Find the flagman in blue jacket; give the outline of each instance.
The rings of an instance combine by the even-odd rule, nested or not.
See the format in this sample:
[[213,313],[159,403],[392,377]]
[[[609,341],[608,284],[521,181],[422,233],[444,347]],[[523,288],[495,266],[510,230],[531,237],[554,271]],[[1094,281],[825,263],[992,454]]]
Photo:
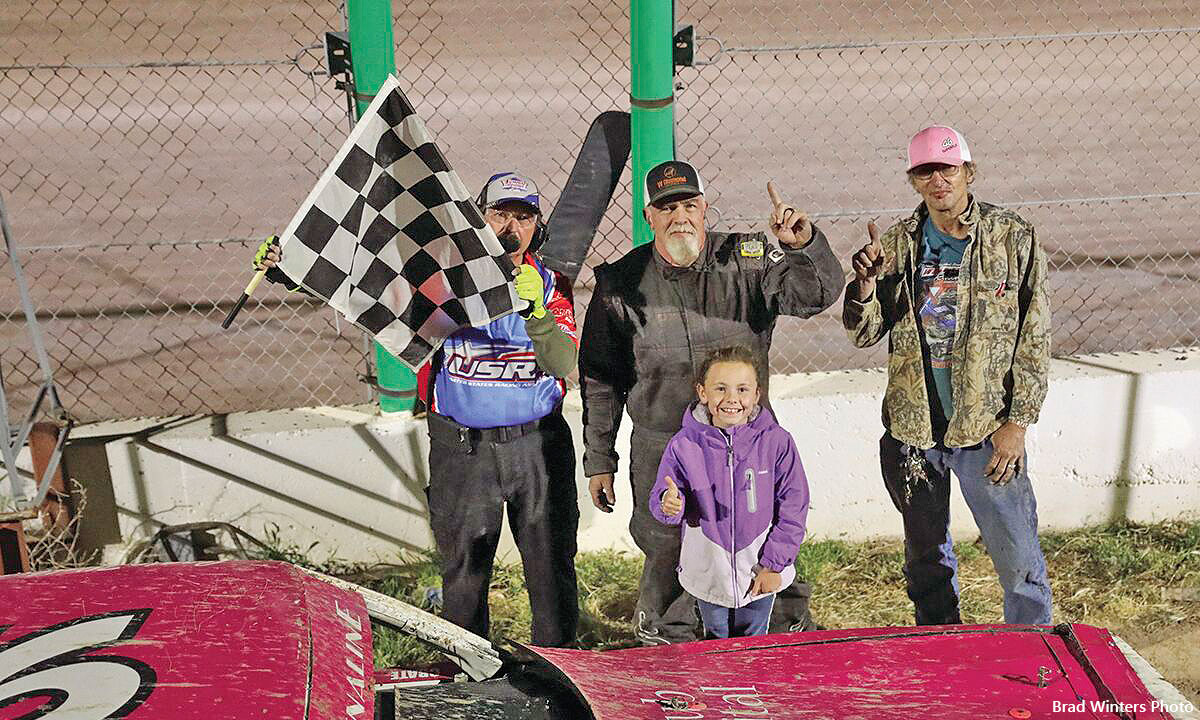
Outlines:
[[449,338],[430,364],[427,378],[430,484],[427,490],[432,530],[442,561],[444,618],[487,638],[489,620],[487,596],[506,503],[509,523],[522,559],[532,613],[532,643],[541,646],[562,646],[574,643],[578,614],[574,560],[579,513],[575,485],[575,456],[570,430],[561,413],[567,375],[576,367],[578,342],[569,280],[545,267],[536,252],[545,237],[540,196],[532,180],[510,172],[490,177],[478,200],[485,217],[519,272],[514,281],[517,295],[530,303],[526,309],[477,328],[464,328]]
[[[579,514],[575,486],[575,455],[569,428],[561,413],[566,377],[577,366],[578,340],[570,282],[546,267],[536,252],[546,237],[538,189],[531,180],[511,172],[492,175],[477,200],[485,217],[516,268],[515,291],[529,305],[521,312],[504,316],[482,327],[465,327],[450,337],[418,377],[428,411],[430,484],[427,491],[431,525],[442,565],[443,617],[481,636],[489,636],[488,591],[505,508],[522,559],[532,613],[532,644],[551,647],[573,644],[578,620],[577,588],[574,562]],[[273,236],[260,246],[254,266],[268,269],[267,279],[294,285],[276,267],[282,253]]]

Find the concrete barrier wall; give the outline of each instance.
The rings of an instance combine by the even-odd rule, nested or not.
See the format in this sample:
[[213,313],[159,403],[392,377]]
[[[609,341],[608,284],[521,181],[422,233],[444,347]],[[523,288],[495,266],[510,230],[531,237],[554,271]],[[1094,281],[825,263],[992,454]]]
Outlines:
[[[164,523],[225,519],[261,537],[277,530],[279,539],[303,549],[317,542],[314,552],[354,559],[394,559],[398,551],[431,548],[423,490],[427,477],[425,424],[406,415],[381,416],[370,406],[352,406],[96,424],[78,428],[72,437],[82,451],[68,456],[71,474],[87,486],[111,483],[117,528],[96,536],[134,538]],[[1200,347],[1184,350],[1088,356],[1056,360],[1042,419],[1027,435],[1042,528],[1063,529],[1121,519],[1143,522],[1200,516]],[[794,435],[812,485],[810,537],[855,540],[901,534],[900,520],[882,488],[877,462],[880,402],[887,377],[882,369],[780,376],[772,379],[773,403],[781,423]],[[626,528],[631,510],[627,476],[618,474],[616,513],[597,512],[586,495],[586,480],[579,472],[580,548],[634,548]],[[977,533],[969,513],[956,489],[951,510],[955,537],[968,538]],[[581,458],[581,410],[577,391],[570,394],[565,408]],[[618,446],[628,448],[629,422],[625,419]],[[506,533],[502,552],[512,555],[511,542]]]

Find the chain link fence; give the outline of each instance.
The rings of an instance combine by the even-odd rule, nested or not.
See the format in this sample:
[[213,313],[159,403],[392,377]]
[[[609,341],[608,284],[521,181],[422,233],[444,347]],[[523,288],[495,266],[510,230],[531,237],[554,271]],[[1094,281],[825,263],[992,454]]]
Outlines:
[[[346,97],[323,72],[323,32],[345,29],[344,10],[335,0],[253,3],[228,0],[18,0],[0,5],[0,136],[5,157],[0,182],[65,406],[80,420],[361,402],[367,398],[368,344],[324,307],[275,287],[261,288],[230,332],[218,323],[245,283],[256,239],[282,229],[347,133]],[[695,64],[676,73],[677,149],[707,176],[716,229],[763,229],[769,208],[764,183],[773,178],[791,202],[812,211],[842,259],[864,242],[867,218],[890,225],[919,202],[903,175],[905,140],[925,123],[946,122],[965,132],[979,163],[978,197],[1013,207],[1035,223],[1050,259],[1056,355],[1200,345],[1200,248],[1190,232],[1200,206],[1200,79],[1200,11],[1185,2],[1133,5],[1115,0],[1088,3],[855,1],[715,1],[676,4],[677,23],[696,27]],[[494,170],[519,169],[538,179],[552,206],[592,119],[603,110],[628,108],[629,6],[602,0],[536,0],[496,6],[452,0],[394,3],[398,74],[402,85],[468,186],[477,186]],[[843,335],[836,308],[811,320],[783,320],[777,329],[772,369],[778,372],[880,366],[885,349],[854,350]],[[15,408],[29,402],[39,380],[9,266],[0,267],[0,364]],[[626,174],[577,284],[579,315],[588,301],[592,267],[630,248],[629,179]]]

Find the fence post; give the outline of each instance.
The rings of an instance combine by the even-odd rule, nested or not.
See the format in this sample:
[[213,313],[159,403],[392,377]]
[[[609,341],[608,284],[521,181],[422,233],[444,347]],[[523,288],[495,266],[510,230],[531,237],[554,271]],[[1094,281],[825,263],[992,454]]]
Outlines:
[[[392,21],[391,0],[347,0],[346,6],[354,86],[356,114],[361,116],[388,75],[395,72],[395,50]],[[411,411],[416,393],[416,375],[380,345],[374,342],[377,380],[382,391],[379,397],[380,409],[385,412]]]
[[[73,514],[69,489],[64,480],[63,464],[60,460],[49,482],[46,495],[39,509],[44,531],[48,533],[60,533],[68,528]],[[59,435],[67,430],[60,429],[55,423],[40,422],[33,425],[29,437],[29,445],[34,477],[40,482],[45,477],[59,443]]]
[[631,78],[632,206],[631,211],[634,225],[633,244],[637,246],[652,240],[650,229],[643,217],[644,199],[644,178],[647,171],[660,162],[674,158],[673,44],[673,0],[631,0]]

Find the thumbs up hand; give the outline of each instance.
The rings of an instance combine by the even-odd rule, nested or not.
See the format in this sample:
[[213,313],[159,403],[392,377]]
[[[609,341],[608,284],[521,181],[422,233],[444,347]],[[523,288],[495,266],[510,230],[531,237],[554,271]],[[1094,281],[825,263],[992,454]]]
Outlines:
[[518,269],[514,270],[514,285],[517,296],[528,302],[528,306],[522,312],[522,316],[527,318],[531,317],[541,319],[546,313],[544,302],[544,281],[537,269],[531,264],[522,264]]
[[663,491],[661,498],[661,505],[663,513],[669,517],[673,517],[679,514],[683,509],[682,497],[678,488],[674,481],[668,475],[665,478],[667,489]]
[[858,289],[859,301],[865,301],[874,294],[877,276],[882,270],[884,262],[884,252],[880,239],[878,228],[873,220],[868,222],[868,233],[871,241],[862,247],[852,258],[852,263],[855,273],[855,278]]

